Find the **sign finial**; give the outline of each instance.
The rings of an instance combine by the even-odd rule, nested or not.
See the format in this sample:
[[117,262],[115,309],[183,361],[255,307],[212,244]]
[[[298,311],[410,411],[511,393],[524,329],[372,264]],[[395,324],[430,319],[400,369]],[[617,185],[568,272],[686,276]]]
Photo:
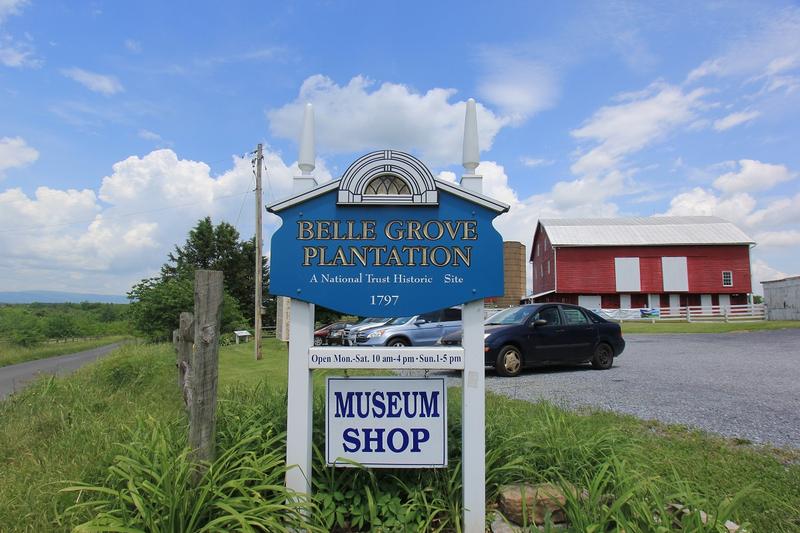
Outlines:
[[474,174],[476,169],[480,162],[477,125],[476,106],[475,99],[469,98],[466,104],[466,109],[463,144],[463,159],[462,164],[467,174]]
[[315,168],[315,151],[314,128],[314,113],[312,103],[307,103],[304,110],[303,127],[300,142],[298,165],[303,175],[308,177]]
[[460,183],[462,188],[478,192],[482,192],[482,177],[475,174],[480,161],[477,124],[476,101],[471,97],[466,103],[465,125],[464,130],[462,163],[465,171]]

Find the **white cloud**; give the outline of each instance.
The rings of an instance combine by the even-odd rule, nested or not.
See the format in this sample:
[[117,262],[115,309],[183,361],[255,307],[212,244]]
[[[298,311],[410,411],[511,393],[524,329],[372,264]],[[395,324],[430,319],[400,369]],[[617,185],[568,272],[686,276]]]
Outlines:
[[126,49],[133,53],[140,53],[142,49],[142,45],[139,41],[132,39],[127,39],[123,42]]
[[28,0],[0,0],[0,24],[9,16],[18,14],[21,12],[21,8],[25,6],[28,2]]
[[720,73],[720,59],[705,60],[703,63],[691,71],[687,77],[687,82],[692,82],[708,76]]
[[609,198],[623,193],[631,187],[632,183],[626,173],[614,170],[600,177],[596,176],[590,176],[570,181],[559,181],[553,187],[551,193],[552,199],[555,205],[563,209],[572,208],[587,204],[587,199],[591,198],[593,202],[602,202]]
[[757,111],[745,111],[741,112],[735,112],[713,122],[713,126],[716,131],[724,131],[736,126],[750,121],[760,116],[762,114]]
[[795,177],[786,166],[764,163],[756,160],[742,159],[739,163],[739,170],[726,173],[718,177],[713,183],[716,188],[729,193],[736,192],[767,190],[782,182],[791,180]]
[[[363,152],[374,149],[391,148],[419,152],[424,163],[434,166],[461,162],[465,106],[464,101],[450,102],[456,92],[452,89],[435,88],[423,93],[416,92],[404,85],[385,82],[379,85],[361,76],[352,79],[342,87],[326,76],[314,75],[305,80],[295,101],[279,108],[269,110],[267,114],[272,134],[294,140],[299,138],[304,105],[308,102],[314,103],[317,146],[324,151],[337,152]],[[490,149],[495,136],[507,121],[478,103],[477,109],[480,145],[482,150]]]
[[789,93],[800,86],[800,79],[787,74],[800,66],[800,9],[793,6],[776,12],[765,10],[761,16],[754,17],[748,30],[733,38],[726,50],[718,56],[707,60],[690,72],[686,83],[691,83],[703,78],[714,76],[721,77],[745,77],[748,82],[763,81],[764,91],[769,92],[782,89]]
[[783,198],[770,202],[766,206],[747,215],[746,223],[751,226],[775,229],[784,224],[795,224],[800,223],[800,192],[793,197]]
[[479,86],[479,93],[483,99],[494,105],[515,124],[519,124],[538,112],[551,107],[557,99],[558,91],[556,76],[551,68],[542,62],[514,56],[510,51],[502,49],[487,49],[480,56],[487,72]]
[[757,259],[752,262],[751,269],[751,275],[753,288],[753,292],[757,294],[763,294],[763,288],[759,282],[785,278],[789,275],[786,273],[771,267],[763,259]]
[[10,35],[0,35],[0,64],[8,67],[17,68],[29,67],[34,68],[41,66],[43,62],[35,56],[35,50],[31,42],[20,41],[14,40]]
[[36,149],[28,145],[24,139],[20,137],[4,137],[0,139],[0,178],[2,178],[5,170],[22,167],[32,163],[38,159],[39,153]]
[[744,221],[744,216],[752,212],[756,205],[756,200],[751,196],[745,193],[739,193],[723,198],[711,191],[697,187],[687,192],[679,194],[672,199],[666,215],[683,216],[717,216],[733,222],[740,222]]
[[[183,243],[189,230],[202,216],[210,215],[217,222],[223,219],[238,226],[244,239],[253,234],[254,215],[252,209],[253,172],[250,159],[232,158],[232,168],[218,175],[212,175],[209,166],[203,162],[181,159],[171,149],[155,150],[142,157],[132,156],[113,165],[112,173],[102,179],[98,193],[92,190],[60,190],[40,186],[31,197],[18,188],[0,192],[0,261],[0,290],[16,288],[46,288],[122,294],[129,289],[131,284],[156,272],[175,243]],[[299,174],[296,163],[286,164],[276,152],[266,150],[264,179],[265,201],[271,201],[290,193],[292,176]],[[321,182],[330,179],[330,174],[320,161],[316,173]],[[273,217],[266,217],[267,229],[278,221]]]
[[691,190],[677,195],[671,200],[669,209],[663,215],[688,216],[718,216],[735,223],[752,235],[765,235],[770,246],[790,246],[790,241],[786,239],[800,222],[800,192],[792,197],[777,199],[760,205],[754,197],[744,191],[731,194],[717,194],[711,190],[697,187]]
[[[516,192],[508,185],[508,177],[503,166],[494,161],[482,161],[476,169],[476,174],[483,177],[482,184],[482,193],[510,205],[514,205],[519,202]],[[448,171],[443,171],[438,173],[437,178],[457,184],[459,183],[459,179],[454,172]]]
[[618,166],[622,161],[623,157],[638,151],[655,141],[664,137],[676,128],[690,123],[696,116],[696,111],[704,105],[701,98],[708,92],[704,89],[696,89],[685,93],[681,88],[657,82],[644,91],[623,96],[625,101],[617,105],[602,107],[579,128],[572,131],[572,136],[581,141],[593,142],[594,146],[587,151],[580,152],[577,160],[571,167],[572,172],[578,175],[594,176]]
[[138,132],[138,136],[143,139],[146,140],[160,142],[163,140],[161,135],[146,129],[140,129]]
[[759,246],[778,247],[783,247],[800,246],[800,231],[794,230],[784,230],[782,231],[769,231],[760,233],[756,235],[755,239]]
[[553,160],[541,158],[535,158],[524,156],[520,158],[520,161],[524,166],[532,168],[543,166],[548,166],[552,165],[556,162]]
[[112,95],[123,91],[124,89],[121,83],[113,76],[96,73],[73,67],[74,68],[64,69],[61,71],[63,75],[79,83],[92,91],[107,95]]

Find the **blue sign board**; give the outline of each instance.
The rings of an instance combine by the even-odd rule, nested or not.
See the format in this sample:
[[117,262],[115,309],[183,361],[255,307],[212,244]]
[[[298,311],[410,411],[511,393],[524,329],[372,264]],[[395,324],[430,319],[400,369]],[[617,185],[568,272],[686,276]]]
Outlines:
[[414,315],[486,297],[503,295],[503,253],[502,238],[492,225],[493,219],[508,208],[484,197],[438,180],[429,180],[435,188],[435,202],[388,205],[370,201],[366,194],[361,201],[342,202],[343,194],[341,183],[335,182],[319,187],[294,200],[272,205],[269,209],[281,217],[282,225],[271,237],[270,293],[310,302],[348,314],[381,317]]

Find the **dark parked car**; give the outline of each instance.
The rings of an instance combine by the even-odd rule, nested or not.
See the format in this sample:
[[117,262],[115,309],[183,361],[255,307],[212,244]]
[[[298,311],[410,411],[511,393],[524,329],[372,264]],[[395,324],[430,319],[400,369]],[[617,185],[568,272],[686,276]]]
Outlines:
[[314,332],[314,346],[342,344],[346,329],[353,324],[345,322],[335,322],[322,327]]
[[[595,369],[610,369],[614,358],[623,352],[625,345],[619,325],[608,321],[590,311],[575,305],[546,303],[526,305],[504,310],[490,317],[485,323],[485,365],[494,367],[501,376],[517,376],[524,367],[554,364],[580,364],[590,362]],[[442,344],[461,344],[461,331],[442,338]]]

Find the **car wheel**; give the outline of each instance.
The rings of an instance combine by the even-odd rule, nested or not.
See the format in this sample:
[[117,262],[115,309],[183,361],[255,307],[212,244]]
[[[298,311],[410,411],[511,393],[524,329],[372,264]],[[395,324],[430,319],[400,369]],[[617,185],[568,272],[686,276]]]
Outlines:
[[394,339],[390,339],[387,343],[387,346],[392,347],[405,347],[410,346],[410,344],[406,339],[400,338],[392,338]]
[[323,342],[321,337],[316,337],[315,335],[314,339],[313,344],[314,342],[314,346],[321,346]]
[[613,350],[610,345],[601,342],[595,349],[594,355],[592,361],[592,367],[595,369],[606,370],[612,367],[614,355]]
[[522,368],[523,357],[520,349],[512,345],[507,345],[501,349],[498,355],[495,367],[498,374],[507,377],[512,377],[518,375]]

